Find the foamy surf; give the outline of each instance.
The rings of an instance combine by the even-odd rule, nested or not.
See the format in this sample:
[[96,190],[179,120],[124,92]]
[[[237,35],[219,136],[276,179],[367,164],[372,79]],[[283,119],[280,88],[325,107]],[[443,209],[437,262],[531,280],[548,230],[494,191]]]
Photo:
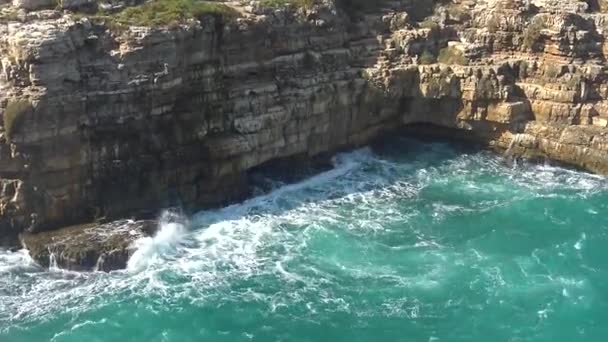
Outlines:
[[[243,269],[245,265],[251,264],[252,260],[244,255],[253,255],[262,238],[268,231],[269,225],[258,225],[246,216],[256,211],[267,215],[280,208],[279,200],[306,189],[315,188],[335,180],[360,167],[362,163],[371,161],[375,158],[369,148],[364,148],[352,152],[339,154],[332,158],[333,169],[311,177],[300,182],[283,186],[270,192],[222,209],[201,212],[197,214],[190,220],[173,211],[165,211],[159,220],[159,229],[155,235],[137,240],[134,245],[135,251],[128,262],[127,270],[131,272],[139,272],[155,264],[164,262],[166,258],[175,254],[180,247],[184,247],[182,251],[185,254],[179,264],[189,265],[188,255],[211,260],[221,259],[227,256],[235,263],[235,267]],[[193,239],[203,245],[205,250],[201,251],[196,248],[185,248],[182,243],[187,239]],[[189,231],[188,226],[197,229],[196,233]]]
[[0,276],[4,273],[16,272],[29,270],[32,271],[36,270],[41,269],[34,261],[29,254],[28,250],[23,249],[15,251],[0,250]]
[[260,211],[272,211],[276,209],[281,205],[277,200],[288,198],[290,194],[301,195],[302,190],[314,188],[324,185],[345,175],[359,167],[364,163],[376,159],[370,148],[364,148],[347,153],[341,153],[332,158],[333,169],[311,177],[297,183],[285,185],[270,192],[247,200],[242,203],[231,205],[225,208],[219,210],[203,211],[195,215],[192,219],[193,226],[206,226],[216,222],[229,220],[241,217],[249,213],[254,210]]

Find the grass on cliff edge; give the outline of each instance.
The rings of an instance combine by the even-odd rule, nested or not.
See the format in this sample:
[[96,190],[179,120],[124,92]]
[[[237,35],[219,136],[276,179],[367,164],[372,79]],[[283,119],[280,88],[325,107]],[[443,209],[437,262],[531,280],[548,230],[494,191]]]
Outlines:
[[155,0],[139,6],[127,8],[118,14],[117,19],[120,23],[143,26],[156,26],[167,25],[178,22],[182,22],[189,19],[197,19],[205,15],[214,15],[226,18],[233,18],[238,16],[238,12],[232,8],[224,4],[205,1],[189,0]]
[[[220,17],[227,21],[241,16],[237,10],[223,3],[216,1],[192,0],[151,0],[140,5],[126,8],[116,13],[101,11],[88,16],[92,19],[101,19],[117,29],[133,26],[158,27],[176,25],[191,19],[199,19],[205,15],[212,15]],[[336,0],[337,6],[350,15],[368,11],[383,4],[386,0]],[[293,6],[305,8],[310,8],[321,1],[319,0],[260,0],[261,5],[269,7],[276,7]],[[76,13],[75,17],[81,17],[83,13]]]
[[[376,9],[384,5],[387,0],[335,0],[336,6],[350,16],[357,16],[365,12]],[[321,3],[321,0],[259,0],[260,5],[268,7],[272,7],[276,8],[288,6],[294,6],[307,9],[311,8],[316,4]],[[421,2],[428,2],[433,0],[414,0]]]
[[313,6],[317,1],[318,0],[260,0],[260,4],[263,6],[270,7],[282,7],[292,5],[305,8],[309,8]]
[[108,20],[113,24],[128,26],[142,26],[151,27],[168,26],[182,23],[191,19],[199,19],[206,15],[212,15],[221,17],[225,19],[232,19],[238,17],[239,13],[234,9],[224,4],[210,1],[190,0],[152,0],[141,5],[132,7],[128,7],[117,13],[109,13],[99,12],[94,17]]

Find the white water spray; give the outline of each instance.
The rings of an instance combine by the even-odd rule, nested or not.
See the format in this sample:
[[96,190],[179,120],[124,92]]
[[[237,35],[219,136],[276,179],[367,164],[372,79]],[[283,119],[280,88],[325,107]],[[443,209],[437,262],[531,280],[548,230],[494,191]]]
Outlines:
[[581,235],[579,240],[574,244],[574,248],[577,250],[582,250],[584,242],[585,242],[586,238],[586,234],[583,232]]
[[159,228],[154,237],[147,237],[137,240],[135,243],[136,252],[130,258],[127,265],[127,270],[132,271],[139,271],[144,269],[151,265],[161,257],[174,253],[186,235],[189,224],[186,218],[180,213],[173,211],[164,211],[159,220]]
[[103,268],[105,261],[105,254],[102,253],[99,257],[93,270],[94,272],[98,272],[103,270]]
[[54,272],[58,272],[62,270],[58,267],[58,266],[55,254],[53,252],[49,251],[49,271]]
[[[169,261],[171,257],[178,255],[179,260],[176,264],[182,271],[196,273],[196,277],[202,277],[203,269],[210,272],[219,264],[227,265],[240,272],[247,272],[256,267],[257,261],[256,252],[263,245],[264,237],[273,234],[270,222],[276,219],[275,215],[287,215],[292,205],[296,205],[302,198],[293,198],[288,194],[301,194],[302,190],[311,189],[319,189],[326,184],[346,175],[374,157],[370,149],[366,148],[338,155],[332,160],[334,168],[330,170],[296,183],[283,186],[263,195],[217,210],[202,211],[195,215],[189,223],[183,217],[172,212],[165,212],[160,219],[159,230],[154,237],[149,237],[138,240],[135,244],[136,251],[129,260],[127,269],[132,272],[147,270],[156,270],[163,267],[159,260]],[[189,232],[186,226],[201,230],[194,233]],[[312,197],[319,196],[315,191]]]

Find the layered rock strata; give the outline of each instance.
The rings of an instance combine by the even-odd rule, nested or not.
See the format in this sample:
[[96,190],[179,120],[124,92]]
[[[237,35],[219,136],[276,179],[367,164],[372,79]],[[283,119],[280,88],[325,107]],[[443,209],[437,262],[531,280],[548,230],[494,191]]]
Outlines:
[[309,6],[266,7],[257,2],[228,2],[241,16],[230,20],[214,14],[169,27],[131,27],[115,30],[109,22],[58,10],[23,11],[0,22],[0,110],[3,125],[0,140],[0,236],[13,237],[24,231],[43,231],[77,223],[143,215],[171,205],[200,207],[220,204],[245,196],[248,170],[269,161],[290,157],[307,157],[367,143],[382,132],[418,122],[460,129],[469,137],[510,153],[534,158],[547,157],[608,175],[608,102],[604,34],[608,16],[602,2],[534,0],[467,0],[437,3],[413,0],[383,1],[355,12],[344,7],[344,1],[320,0]]

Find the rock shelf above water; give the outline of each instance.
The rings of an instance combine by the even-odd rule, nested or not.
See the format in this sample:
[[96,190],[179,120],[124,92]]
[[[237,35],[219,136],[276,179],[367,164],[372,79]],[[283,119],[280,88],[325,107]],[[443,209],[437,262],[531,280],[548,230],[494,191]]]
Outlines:
[[135,250],[134,242],[143,237],[153,235],[157,228],[157,223],[153,221],[130,221],[123,220],[104,224],[93,224],[74,226],[51,231],[37,233],[33,234],[27,233],[22,236],[22,242],[25,248],[29,250],[30,255],[37,263],[46,268],[56,267],[62,269],[81,271],[109,271],[126,268],[128,260]]

